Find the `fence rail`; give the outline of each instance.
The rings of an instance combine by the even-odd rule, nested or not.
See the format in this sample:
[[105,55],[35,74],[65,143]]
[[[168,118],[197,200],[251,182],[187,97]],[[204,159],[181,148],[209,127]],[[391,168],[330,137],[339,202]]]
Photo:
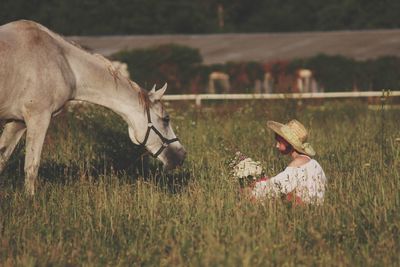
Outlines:
[[[274,99],[312,99],[335,98],[352,98],[375,97],[379,97],[383,96],[383,92],[377,91],[371,91],[355,92],[330,92],[308,93],[293,93],[283,94],[279,93],[269,94],[193,94],[171,95],[165,95],[162,100],[171,101],[194,100],[197,106],[201,106],[202,100],[240,100],[263,99],[269,100]],[[391,91],[389,92],[385,91],[385,96],[400,96],[400,91]]]

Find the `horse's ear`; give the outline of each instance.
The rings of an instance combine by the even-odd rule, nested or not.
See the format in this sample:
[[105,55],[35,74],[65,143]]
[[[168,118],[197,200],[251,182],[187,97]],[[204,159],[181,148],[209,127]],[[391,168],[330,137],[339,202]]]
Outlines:
[[161,99],[165,92],[167,88],[167,83],[165,83],[165,85],[160,89],[156,91],[155,90],[155,86],[152,87],[154,88],[150,91],[149,96],[150,100],[153,102],[158,100],[162,100]]
[[156,87],[156,84],[154,84],[150,92],[150,93],[154,94],[152,93],[155,93],[156,89],[155,91]]

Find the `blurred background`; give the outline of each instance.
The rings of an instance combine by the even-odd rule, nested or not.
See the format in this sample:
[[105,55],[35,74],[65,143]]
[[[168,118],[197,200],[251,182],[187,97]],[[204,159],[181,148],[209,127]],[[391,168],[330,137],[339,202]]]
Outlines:
[[388,89],[397,90],[400,84],[400,1],[390,0],[326,0],[290,0],[282,1],[272,0],[232,1],[202,0],[185,1],[181,0],[122,0],[118,1],[106,0],[57,0],[2,0],[0,6],[0,24],[20,19],[30,19],[38,22],[94,53],[100,53],[114,61],[117,68],[145,88],[150,88],[154,83],[161,84],[168,82],[169,92],[174,94],[191,93],[247,93],[365,91]]

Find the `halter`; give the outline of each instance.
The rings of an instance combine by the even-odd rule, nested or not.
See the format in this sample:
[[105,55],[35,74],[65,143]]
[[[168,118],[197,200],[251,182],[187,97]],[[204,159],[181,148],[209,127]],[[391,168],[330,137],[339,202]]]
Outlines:
[[147,105],[146,110],[148,122],[147,130],[143,142],[139,143],[141,145],[139,146],[145,147],[146,144],[148,140],[151,130],[153,130],[159,137],[162,141],[163,143],[161,147],[159,148],[157,152],[153,154],[154,153],[148,152],[155,158],[157,158],[163,151],[168,145],[174,142],[179,141],[179,139],[177,138],[168,139],[163,136],[153,125],[151,120],[149,107]]

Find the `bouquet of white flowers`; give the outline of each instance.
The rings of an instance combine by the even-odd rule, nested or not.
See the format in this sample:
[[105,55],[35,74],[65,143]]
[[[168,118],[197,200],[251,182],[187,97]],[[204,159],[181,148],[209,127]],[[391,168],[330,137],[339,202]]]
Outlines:
[[231,169],[231,174],[235,180],[238,179],[241,186],[245,186],[261,177],[263,174],[263,170],[260,161],[255,161],[251,158],[238,151],[235,154],[234,158],[230,161],[229,166]]

